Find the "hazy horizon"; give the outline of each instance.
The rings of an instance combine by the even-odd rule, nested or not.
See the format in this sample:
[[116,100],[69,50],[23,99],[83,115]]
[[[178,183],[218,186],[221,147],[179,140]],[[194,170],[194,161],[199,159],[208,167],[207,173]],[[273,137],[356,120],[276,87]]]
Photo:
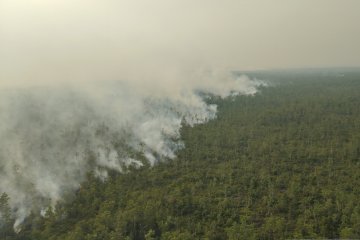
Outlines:
[[51,82],[82,82],[92,80],[125,80],[139,83],[158,81],[170,83],[189,78],[200,70],[242,70],[339,67],[360,67],[360,29],[358,24],[360,20],[360,2],[356,0],[280,1],[244,1],[226,0],[221,2],[200,0],[194,1],[167,1],[163,0],[147,1],[143,0],[134,2],[129,0],[119,1],[110,0],[102,1],[66,0],[59,2],[40,0],[0,0],[0,85]]

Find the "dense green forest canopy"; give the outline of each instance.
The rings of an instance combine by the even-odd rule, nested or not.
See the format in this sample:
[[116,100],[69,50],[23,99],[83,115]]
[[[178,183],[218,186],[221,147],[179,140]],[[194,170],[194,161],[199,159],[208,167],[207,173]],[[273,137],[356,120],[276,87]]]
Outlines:
[[334,70],[326,70],[254,72],[246,73],[252,77],[268,81],[269,85],[253,96],[241,96],[225,99],[208,99],[218,105],[218,118],[208,123],[191,128],[186,126],[182,127],[182,135],[186,148],[178,152],[177,160],[161,162],[154,167],[147,166],[132,170],[125,174],[111,173],[108,179],[104,182],[90,174],[76,194],[41,216],[35,213],[25,220],[21,232],[14,234],[12,227],[14,221],[11,217],[6,192],[0,197],[0,209],[6,221],[1,227],[0,239],[13,239],[34,240],[51,239],[65,240],[136,239],[270,239],[309,238],[360,238],[360,70],[354,69]]

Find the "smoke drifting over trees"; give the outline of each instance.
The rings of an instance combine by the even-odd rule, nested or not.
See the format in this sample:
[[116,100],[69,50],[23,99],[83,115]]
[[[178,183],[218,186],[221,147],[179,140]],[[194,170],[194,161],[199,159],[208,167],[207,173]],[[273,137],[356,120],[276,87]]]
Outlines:
[[214,94],[224,97],[238,93],[251,94],[256,93],[256,87],[260,82],[250,80],[243,76],[236,78],[221,79],[218,85],[206,85],[202,88],[186,89],[182,91],[161,94],[119,82],[81,85],[81,87],[57,86],[14,88],[2,89],[0,100],[0,192],[6,192],[10,198],[10,206],[17,219],[16,228],[32,210],[40,211],[62,199],[64,193],[70,193],[79,187],[88,172],[93,170],[99,178],[106,178],[108,168],[122,172],[130,165],[137,167],[148,163],[152,165],[158,161],[175,158],[176,151],[184,146],[179,132],[182,124],[193,125],[205,122],[216,117],[216,106],[207,104],[198,92]]
[[15,229],[31,211],[40,211],[62,199],[63,195],[77,189],[88,171],[93,171],[101,178],[106,178],[108,168],[122,172],[129,166],[139,167],[144,164],[152,165],[161,160],[175,158],[177,150],[184,147],[179,133],[182,124],[192,125],[206,122],[216,117],[216,106],[207,104],[202,98],[208,94],[224,97],[236,94],[253,94],[260,83],[247,78],[232,75],[226,65],[213,65],[214,56],[221,50],[219,38],[214,38],[232,19],[221,20],[215,30],[206,28],[214,10],[219,21],[223,15],[213,3],[204,9],[197,3],[188,15],[204,19],[185,23],[191,27],[185,28],[183,17],[172,13],[185,10],[186,5],[180,4],[170,5],[164,0],[151,5],[145,1],[139,4],[128,1],[121,3],[110,1],[102,3],[95,1],[67,1],[56,2],[40,1],[2,0],[0,10],[0,143],[0,193],[6,192],[10,198],[10,208],[17,219]]

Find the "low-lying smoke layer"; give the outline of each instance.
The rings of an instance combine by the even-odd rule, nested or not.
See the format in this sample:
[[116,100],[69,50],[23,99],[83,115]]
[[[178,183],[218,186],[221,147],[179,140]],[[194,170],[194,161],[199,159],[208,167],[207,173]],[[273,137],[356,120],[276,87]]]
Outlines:
[[0,193],[5,192],[10,196],[10,206],[16,219],[15,228],[33,211],[40,211],[62,199],[65,193],[70,193],[79,188],[80,184],[85,178],[87,172],[92,171],[99,177],[105,179],[109,169],[124,172],[130,165],[138,167],[148,163],[152,165],[158,161],[175,158],[176,151],[184,147],[184,143],[180,140],[180,131],[182,124],[193,125],[203,123],[215,118],[217,109],[215,105],[207,104],[201,96],[206,93],[225,97],[236,94],[254,94],[259,82],[250,80],[244,76],[234,78],[229,76],[222,78],[218,75],[218,80],[210,80],[204,85],[198,84],[192,88],[181,88],[168,94],[143,89],[138,86],[119,82],[87,85],[81,87],[61,87],[57,86],[16,88],[2,88],[0,95]]
[[241,45],[242,31],[238,31],[238,1],[227,1],[220,6],[216,1],[182,1],[170,2],[165,0],[115,1],[72,0],[52,1],[28,0],[1,0],[0,6],[0,193],[5,192],[9,195],[11,211],[16,218],[15,229],[32,211],[39,212],[54,204],[78,188],[90,170],[104,180],[109,169],[121,172],[127,171],[128,166],[140,167],[145,164],[153,165],[158,161],[175,158],[176,151],[184,147],[180,134],[181,126],[205,123],[216,116],[216,106],[207,104],[202,98],[208,94],[225,97],[237,94],[255,94],[258,82],[222,72],[202,71],[198,69],[235,69],[244,51],[235,51]]

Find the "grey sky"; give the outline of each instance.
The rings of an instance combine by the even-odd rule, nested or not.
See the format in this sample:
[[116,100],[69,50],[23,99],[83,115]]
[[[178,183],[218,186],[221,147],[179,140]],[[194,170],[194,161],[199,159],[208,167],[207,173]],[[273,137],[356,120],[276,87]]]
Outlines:
[[203,68],[236,69],[240,70],[278,68],[347,66],[360,66],[360,0],[253,0],[249,1],[233,0],[117,0],[64,0],[60,1],[42,0],[0,0],[0,83],[29,82],[66,79],[70,81],[74,79],[112,79],[117,78],[140,79],[150,76],[157,78],[175,76],[177,72],[186,71]]

